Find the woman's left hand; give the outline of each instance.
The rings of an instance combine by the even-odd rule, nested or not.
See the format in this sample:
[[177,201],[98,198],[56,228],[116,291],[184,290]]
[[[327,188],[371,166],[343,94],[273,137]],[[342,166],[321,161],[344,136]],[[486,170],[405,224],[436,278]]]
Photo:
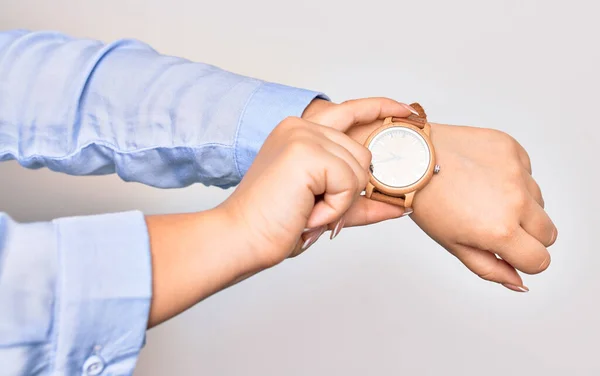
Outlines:
[[[512,290],[520,292],[528,291],[516,270],[532,275],[543,271],[550,265],[550,255],[547,248],[557,240],[558,231],[544,209],[544,202],[540,188],[532,176],[531,162],[526,151],[515,139],[505,133],[492,129],[432,124],[431,136],[436,152],[436,158],[442,169],[423,190],[417,193],[413,204],[414,212],[411,217],[428,235],[454,255],[473,272],[483,279],[499,283]],[[347,225],[362,225],[396,217],[402,213],[400,209],[382,203],[376,207],[371,204],[367,205],[364,198],[355,203],[348,212],[353,214]],[[354,127],[345,132],[358,143],[364,143],[371,132],[381,125],[383,121],[379,120],[371,124]],[[333,106],[341,106],[322,101],[317,103],[314,112]]]

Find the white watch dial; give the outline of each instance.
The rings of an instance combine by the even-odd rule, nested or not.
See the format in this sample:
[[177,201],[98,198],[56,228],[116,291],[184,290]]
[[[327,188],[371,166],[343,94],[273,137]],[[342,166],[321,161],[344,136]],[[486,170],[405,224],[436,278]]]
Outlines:
[[368,148],[372,154],[372,175],[380,182],[388,186],[399,188],[409,186],[419,181],[425,174],[431,162],[429,146],[423,137],[418,133],[411,129],[403,127],[390,127],[377,134],[369,143]]

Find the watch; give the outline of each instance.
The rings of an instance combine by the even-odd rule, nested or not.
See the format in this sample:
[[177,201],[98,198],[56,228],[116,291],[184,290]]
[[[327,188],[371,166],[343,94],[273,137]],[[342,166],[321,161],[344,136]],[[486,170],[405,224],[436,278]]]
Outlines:
[[382,126],[372,132],[364,144],[372,153],[372,160],[369,171],[369,182],[366,188],[365,197],[407,208],[411,208],[415,194],[426,186],[434,175],[440,171],[440,166],[436,165],[434,148],[430,138],[431,127],[427,120],[426,113],[417,102],[410,105],[419,115],[412,114],[406,118],[386,118]]

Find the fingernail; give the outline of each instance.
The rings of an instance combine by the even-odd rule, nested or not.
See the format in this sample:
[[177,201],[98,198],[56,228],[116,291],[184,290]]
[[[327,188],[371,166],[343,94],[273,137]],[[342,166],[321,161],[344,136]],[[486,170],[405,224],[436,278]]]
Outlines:
[[307,237],[302,246],[301,250],[304,251],[314,244],[325,231],[326,230],[326,226],[321,226],[321,227],[314,229],[314,233],[312,233]]
[[340,232],[344,226],[345,222],[345,218],[343,217],[342,217],[337,222],[330,236],[330,239],[333,240]]
[[525,292],[529,292],[529,288],[528,288],[525,286],[518,286],[511,284],[506,283],[502,285],[511,290],[524,293]]
[[402,104],[403,106],[413,114],[419,116],[421,115],[414,109],[414,108],[407,104]]
[[312,228],[305,228],[302,233],[307,233],[313,231],[318,230],[322,227],[314,227]]
[[407,216],[413,213],[413,209],[411,208],[407,208],[409,209],[406,209],[404,213],[400,216],[402,217]]

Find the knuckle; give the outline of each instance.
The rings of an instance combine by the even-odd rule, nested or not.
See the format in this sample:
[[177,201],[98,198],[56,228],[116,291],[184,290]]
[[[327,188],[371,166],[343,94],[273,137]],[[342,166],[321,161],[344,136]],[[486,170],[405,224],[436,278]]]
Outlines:
[[531,159],[529,154],[525,149],[521,148],[519,148],[521,153],[522,157],[529,167],[530,169],[531,167]]
[[478,128],[481,132],[485,132],[486,135],[491,139],[495,140],[499,142],[503,141],[508,135],[508,134],[504,132],[497,129],[487,128]]
[[357,188],[356,193],[357,196],[361,195],[361,193],[365,190],[366,186],[366,182],[362,181],[361,181]]
[[347,100],[341,103],[340,104],[340,109],[342,109],[343,116],[347,119],[344,120],[351,122],[349,123],[356,123],[356,113],[355,115],[356,106],[360,103],[359,100],[353,99],[351,100]]
[[359,156],[359,161],[360,165],[366,169],[368,169],[370,164],[372,160],[372,155],[371,151],[367,148],[365,147],[360,148],[361,152]]
[[353,195],[353,196],[357,195],[361,192],[363,188],[361,188],[362,184],[361,176],[359,175],[354,174],[354,179],[351,180],[352,184],[350,188]]
[[538,194],[539,200],[539,204],[544,210],[545,206],[545,201],[543,197],[540,192],[539,196]]
[[[504,198],[505,207],[513,212],[516,210],[522,210],[527,204],[531,196],[528,190],[526,182],[523,181],[521,175],[521,171],[508,172],[503,179],[502,187],[500,188]],[[515,176],[519,173],[519,177]]]
[[278,124],[278,125],[275,129],[275,131],[280,132],[289,132],[299,127],[299,126],[302,121],[300,118],[293,116],[288,116]]
[[360,185],[359,189],[362,191],[366,186],[369,181],[369,173],[365,170],[366,171],[362,171]]
[[522,188],[514,189],[510,197],[510,206],[512,210],[518,213],[522,213],[525,209],[529,201],[529,197],[527,193]]
[[511,224],[506,223],[504,224],[500,224],[495,227],[489,232],[491,236],[496,242],[501,243],[505,243],[512,239],[516,233],[517,229],[517,225]]
[[531,186],[532,193],[541,198],[542,198],[542,192],[541,188],[537,182],[536,181],[532,181]]
[[502,153],[509,155],[517,155],[520,149],[520,145],[516,139],[507,133],[502,131],[493,129],[489,129],[488,132],[489,136],[494,139],[496,144],[499,148]]
[[512,182],[519,182],[522,180],[523,172],[523,167],[516,161],[512,161],[512,163],[506,163],[506,172],[508,180]]
[[286,149],[289,154],[295,156],[303,156],[310,155],[315,152],[316,146],[312,144],[306,142],[300,138],[295,138],[288,141]]
[[478,277],[484,280],[489,281],[495,281],[496,279],[496,273],[494,270],[490,269],[484,269],[482,270],[477,272]]
[[516,150],[518,146],[518,143],[512,136],[505,132],[497,130],[497,135],[502,145],[503,146],[508,150]]
[[287,116],[281,123],[282,125],[289,126],[293,126],[297,124],[301,119],[295,116]]

